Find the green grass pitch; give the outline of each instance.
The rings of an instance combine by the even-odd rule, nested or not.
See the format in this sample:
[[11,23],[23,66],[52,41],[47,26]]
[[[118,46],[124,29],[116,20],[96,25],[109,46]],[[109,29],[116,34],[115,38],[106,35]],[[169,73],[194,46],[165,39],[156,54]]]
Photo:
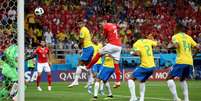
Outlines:
[[[47,88],[47,83],[42,83],[41,86],[43,89],[42,93],[38,91],[37,92],[35,83],[32,83],[28,84],[28,86],[26,90],[26,96],[25,100],[28,101],[91,101],[92,95],[90,95],[87,93],[87,89],[83,88],[86,83],[81,83],[80,85],[73,88],[69,88],[66,86],[70,83],[62,82],[56,82],[58,83],[53,83],[53,86],[52,91],[48,91]],[[172,97],[165,81],[148,81],[146,84],[146,88],[145,101],[173,101],[172,98]],[[201,101],[201,81],[188,81],[189,91],[190,101]],[[114,97],[114,99],[108,101],[129,101],[129,95],[130,97],[129,90],[127,84],[128,83],[122,83],[122,85],[120,88],[116,89],[112,89]],[[179,97],[183,99],[182,90],[180,86],[179,82],[176,82],[177,86],[177,90]],[[107,94],[107,90],[105,88],[105,96],[100,96],[98,97],[98,101],[103,101]],[[140,83],[136,82],[136,91],[138,97],[139,95],[139,84]],[[112,87],[112,85],[114,83],[110,83]]]

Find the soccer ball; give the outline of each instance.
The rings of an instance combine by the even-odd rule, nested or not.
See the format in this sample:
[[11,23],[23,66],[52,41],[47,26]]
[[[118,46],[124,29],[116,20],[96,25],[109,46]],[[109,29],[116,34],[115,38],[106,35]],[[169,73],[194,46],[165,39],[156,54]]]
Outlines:
[[44,12],[43,8],[39,7],[37,7],[34,12],[35,12],[35,15],[40,16],[44,14]]

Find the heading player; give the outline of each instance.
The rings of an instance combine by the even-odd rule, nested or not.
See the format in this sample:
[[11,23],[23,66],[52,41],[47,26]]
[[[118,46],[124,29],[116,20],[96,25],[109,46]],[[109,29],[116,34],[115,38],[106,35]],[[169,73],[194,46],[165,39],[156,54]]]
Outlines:
[[86,67],[81,67],[84,69],[89,69],[98,61],[100,57],[106,54],[112,55],[110,56],[113,58],[115,71],[116,77],[116,81],[114,87],[115,88],[121,87],[120,86],[120,75],[121,71],[120,73],[119,63],[121,51],[122,47],[121,49],[121,41],[118,35],[118,32],[117,25],[112,23],[107,23],[107,21],[103,21],[102,23],[103,27],[103,35],[107,40],[107,44],[102,48],[100,50],[92,60]]
[[145,89],[145,83],[147,80],[153,73],[155,69],[155,64],[154,59],[152,46],[153,47],[157,46],[157,41],[151,40],[149,38],[151,34],[150,34],[145,38],[145,40],[143,36],[143,38],[136,41],[133,45],[133,51],[131,51],[131,54],[140,56],[140,60],[141,62],[140,66],[136,67],[129,79],[128,81],[128,85],[131,95],[130,101],[138,101],[135,93],[135,82],[134,82],[136,79],[140,81],[140,99],[139,101],[144,101]]
[[[177,94],[176,87],[175,83],[173,79],[175,78],[173,77],[179,77],[180,79],[180,83],[183,90],[184,97],[184,101],[189,101],[188,91],[188,87],[187,85],[186,78],[187,80],[192,72],[193,68],[193,67],[192,48],[194,47],[198,49],[200,49],[200,45],[195,42],[190,36],[185,33],[185,27],[180,24],[178,24],[177,27],[178,33],[175,34],[172,38],[173,47],[176,48],[177,55],[176,59],[176,63],[172,68],[172,69],[169,73],[168,77],[167,78],[167,83],[170,90],[173,96],[174,101],[181,101]],[[167,47],[170,48],[172,47]]]
[[80,59],[79,62],[77,69],[76,70],[75,77],[74,81],[67,87],[72,87],[80,84],[78,82],[81,72],[82,72],[82,68],[80,68],[80,66],[84,66],[88,64],[91,60],[93,56],[94,50],[93,45],[91,39],[90,31],[89,30],[86,26],[86,22],[79,22],[79,27],[81,28],[80,31],[80,43],[82,46],[82,54]]
[[46,47],[45,41],[42,40],[39,46],[35,49],[33,54],[32,56],[27,58],[26,60],[32,59],[33,58],[37,56],[38,56],[37,65],[37,70],[38,74],[36,82],[37,82],[37,89],[38,91],[42,91],[42,88],[40,86],[41,76],[44,68],[45,72],[47,72],[48,88],[49,91],[51,91],[51,88],[52,78],[50,65],[51,65],[50,55],[51,53],[48,47]]

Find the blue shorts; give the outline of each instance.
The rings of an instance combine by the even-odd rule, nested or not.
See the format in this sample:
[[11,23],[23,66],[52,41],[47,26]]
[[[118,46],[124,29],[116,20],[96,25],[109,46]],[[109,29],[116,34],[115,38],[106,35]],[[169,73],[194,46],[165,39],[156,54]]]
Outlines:
[[153,73],[155,69],[155,67],[151,68],[137,67],[136,68],[133,73],[132,76],[132,78],[136,78],[138,80],[142,82],[145,82]]
[[80,60],[86,62],[92,61],[91,60],[93,56],[94,50],[94,49],[91,45],[90,47],[84,48],[82,50],[82,54]]
[[100,64],[94,64],[92,68],[92,73],[97,74],[100,72],[101,68],[102,68],[104,67]]
[[172,69],[169,74],[170,75],[174,77],[187,78],[189,78],[192,73],[193,70],[192,65],[182,64],[175,64],[172,68]]
[[104,81],[104,82],[108,81],[108,80],[114,72],[114,68],[102,67],[102,68],[98,74],[97,77],[98,78]]

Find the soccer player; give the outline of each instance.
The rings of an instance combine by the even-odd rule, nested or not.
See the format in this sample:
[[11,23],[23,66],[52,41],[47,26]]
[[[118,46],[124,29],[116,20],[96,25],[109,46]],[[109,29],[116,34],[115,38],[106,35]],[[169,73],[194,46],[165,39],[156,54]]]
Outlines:
[[12,44],[5,50],[3,55],[0,61],[1,63],[2,73],[4,77],[3,82],[4,80],[3,84],[4,82],[3,86],[4,88],[0,90],[0,100],[2,100],[2,97],[6,97],[8,96],[12,98],[14,101],[17,95],[17,83],[18,79],[17,66],[17,58],[18,54],[17,53],[18,47],[16,43],[18,42],[14,39],[12,39]]
[[45,41],[42,40],[40,44],[34,51],[34,52],[32,56],[27,58],[26,60],[28,60],[33,58],[37,56],[38,56],[37,65],[37,70],[38,74],[36,82],[37,82],[37,89],[38,91],[42,91],[42,88],[40,86],[41,76],[44,68],[45,72],[47,72],[48,88],[49,91],[51,91],[52,78],[50,65],[51,65],[50,59],[50,55],[51,53],[48,47],[46,47]]
[[98,96],[98,92],[100,87],[100,83],[102,80],[105,84],[108,90],[108,95],[106,99],[112,99],[113,97],[109,82],[108,81],[111,76],[114,72],[114,62],[112,57],[109,56],[111,55],[106,54],[104,58],[104,61],[103,66],[98,74],[96,78],[96,81],[94,87],[94,94],[93,101],[96,100],[97,100]]
[[[93,80],[88,80],[89,82],[88,81],[89,84],[88,89],[88,93],[91,94],[92,94],[92,85],[94,81],[94,79],[95,79],[97,75],[100,71],[102,67],[102,59],[100,58],[93,66],[91,69],[92,75],[89,76],[92,76]],[[93,36],[93,41],[94,55],[92,56],[95,56],[99,51],[102,47],[102,45],[95,36],[94,38]],[[104,95],[103,87],[104,85],[102,81],[101,84],[100,89],[101,95]]]
[[80,68],[80,66],[84,66],[88,64],[91,60],[93,56],[94,50],[93,45],[91,39],[90,31],[89,30],[86,26],[86,23],[84,22],[80,22],[79,25],[80,29],[81,27],[80,32],[80,44],[81,44],[83,48],[82,49],[82,54],[80,59],[79,62],[77,69],[76,70],[75,77],[74,81],[67,87],[72,87],[80,84],[78,82],[81,72],[82,72],[82,68]]
[[140,99],[139,101],[144,101],[145,89],[145,83],[147,80],[153,73],[155,69],[155,65],[153,53],[152,47],[154,47],[158,45],[157,41],[151,40],[150,41],[149,36],[146,36],[146,39],[142,38],[143,39],[138,39],[133,45],[133,51],[131,51],[131,54],[140,56],[140,60],[141,62],[140,66],[136,67],[129,79],[128,81],[128,85],[131,95],[130,101],[138,101],[135,93],[135,82],[134,82],[136,79],[140,81]]
[[98,61],[100,57],[106,54],[108,54],[112,56],[114,63],[115,72],[116,76],[116,81],[114,87],[115,88],[121,87],[120,86],[120,75],[121,71],[120,73],[119,63],[121,51],[122,47],[121,49],[121,41],[118,35],[117,25],[112,23],[108,23],[105,21],[104,20],[102,24],[103,26],[103,31],[104,29],[103,35],[107,40],[107,44],[102,48],[100,50],[92,60],[86,67],[80,67],[84,69],[89,69]]
[[[188,88],[187,82],[186,81],[189,77],[192,72],[193,66],[193,61],[191,49],[194,47],[199,49],[200,47],[190,36],[185,33],[185,28],[180,24],[178,24],[177,27],[177,29],[179,32],[175,34],[172,38],[172,43],[173,43],[172,47],[176,48],[177,55],[176,59],[176,63],[172,68],[172,69],[169,73],[168,77],[167,78],[167,82],[169,89],[171,92],[173,96],[174,101],[181,101],[177,94],[176,87],[175,83],[173,79],[175,78],[173,77],[179,77],[180,79],[180,83],[183,90],[184,97],[184,101],[189,101]],[[170,48],[169,46],[168,48]]]

